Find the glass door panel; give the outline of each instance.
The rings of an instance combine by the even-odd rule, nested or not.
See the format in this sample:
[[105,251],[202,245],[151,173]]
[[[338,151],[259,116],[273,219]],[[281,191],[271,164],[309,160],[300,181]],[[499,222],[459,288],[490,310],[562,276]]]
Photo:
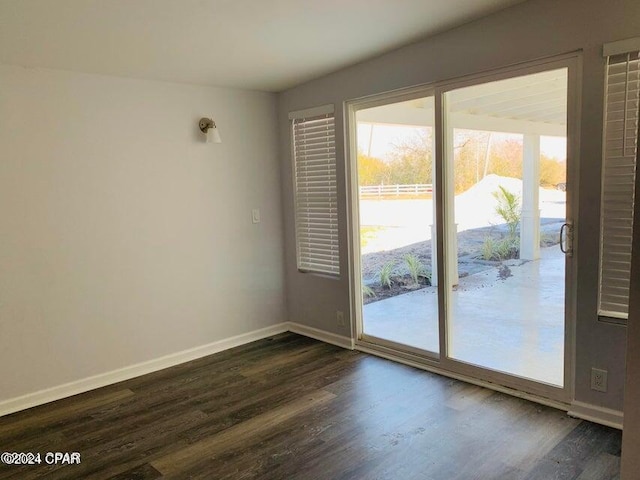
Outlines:
[[439,353],[438,297],[432,272],[435,268],[435,258],[432,240],[435,227],[433,195],[434,135],[434,96],[370,107],[356,110],[358,201],[360,233],[363,338],[374,343],[397,345],[402,349]]
[[443,97],[444,115],[445,206],[448,280],[447,357],[461,362],[558,387],[564,386],[565,307],[565,257],[559,245],[561,227],[566,222],[567,126],[567,100],[568,68],[554,70],[470,86],[446,92]]

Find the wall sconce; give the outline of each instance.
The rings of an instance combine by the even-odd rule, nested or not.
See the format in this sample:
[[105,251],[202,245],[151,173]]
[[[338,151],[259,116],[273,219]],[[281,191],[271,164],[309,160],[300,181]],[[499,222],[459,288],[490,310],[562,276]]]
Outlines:
[[221,143],[221,138],[215,122],[211,119],[202,117],[199,122],[199,127],[202,132],[206,135],[206,139],[207,143]]

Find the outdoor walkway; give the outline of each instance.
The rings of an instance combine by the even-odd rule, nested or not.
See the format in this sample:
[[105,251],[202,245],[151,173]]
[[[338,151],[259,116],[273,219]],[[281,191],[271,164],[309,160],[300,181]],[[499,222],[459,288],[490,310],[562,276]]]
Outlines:
[[[564,328],[564,256],[557,246],[541,249],[541,260],[528,262],[512,261],[507,278],[501,280],[497,267],[461,279],[452,296],[452,318],[450,324],[450,339],[449,356],[465,362],[559,386],[563,384]],[[438,321],[436,288],[431,287],[364,305],[364,330],[366,334],[433,352],[438,352]]]

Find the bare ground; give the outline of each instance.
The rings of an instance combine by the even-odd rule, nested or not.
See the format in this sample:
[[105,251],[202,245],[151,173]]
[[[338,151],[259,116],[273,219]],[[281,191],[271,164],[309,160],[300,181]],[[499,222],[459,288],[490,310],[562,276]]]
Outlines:
[[[399,288],[391,289],[396,293],[387,294],[383,291],[380,292],[382,298],[404,293],[416,286],[408,286],[411,282],[408,275],[408,269],[404,261],[405,255],[410,254],[416,255],[421,261],[427,274],[431,273],[432,264],[431,239],[395,249],[366,254],[362,256],[362,272],[364,283],[375,290],[385,290],[380,287],[378,277],[381,269],[389,260],[394,263],[393,275]],[[465,277],[500,265],[501,262],[482,260],[482,247],[486,238],[490,237],[497,241],[504,239],[507,234],[507,228],[505,224],[467,230],[458,233],[458,259],[459,277]],[[559,219],[541,219],[541,246],[546,247],[557,244],[559,240],[559,231],[563,221]],[[424,279],[423,286],[428,284]]]

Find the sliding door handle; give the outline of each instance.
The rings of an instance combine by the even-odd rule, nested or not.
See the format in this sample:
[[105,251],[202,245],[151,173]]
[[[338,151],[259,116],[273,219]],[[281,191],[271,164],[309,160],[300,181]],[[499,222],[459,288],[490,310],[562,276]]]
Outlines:
[[561,251],[567,256],[572,256],[573,252],[573,225],[569,223],[564,223],[560,230],[560,237],[559,241]]

